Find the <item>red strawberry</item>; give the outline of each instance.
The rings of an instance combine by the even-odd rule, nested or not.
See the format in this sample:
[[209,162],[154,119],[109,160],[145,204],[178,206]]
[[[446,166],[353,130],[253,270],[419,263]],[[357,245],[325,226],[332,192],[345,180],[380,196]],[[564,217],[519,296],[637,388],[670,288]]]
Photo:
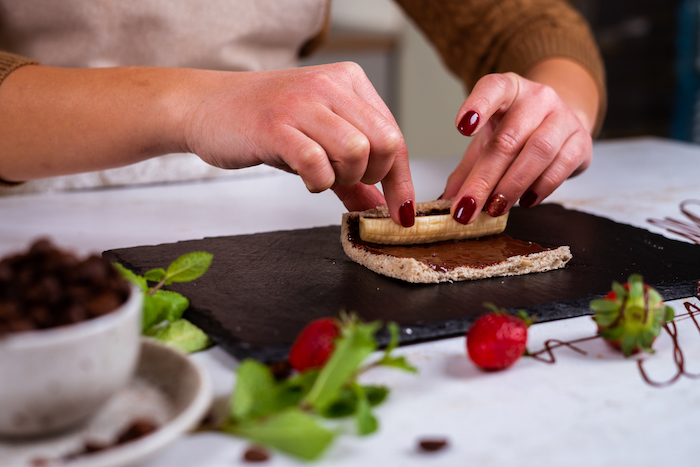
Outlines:
[[642,276],[634,274],[629,277],[627,284],[622,285],[613,281],[612,290],[604,298],[593,300],[590,304],[590,308],[595,312],[594,319],[598,326],[599,335],[614,347],[621,350],[626,357],[641,351],[653,353],[652,345],[655,339],[659,335],[663,324],[673,319],[674,313],[672,308],[664,303],[663,299],[657,291],[643,282]]
[[505,310],[499,310],[494,305],[489,305],[494,311],[477,318],[467,333],[467,349],[469,357],[476,365],[485,370],[499,370],[507,368],[517,361],[525,353],[527,341],[527,329],[531,322],[527,316],[521,317],[506,313]]
[[334,350],[336,338],[340,335],[340,328],[338,323],[335,319],[329,318],[320,318],[309,323],[298,335],[289,353],[289,362],[292,367],[299,371],[303,371],[321,367],[328,359]]

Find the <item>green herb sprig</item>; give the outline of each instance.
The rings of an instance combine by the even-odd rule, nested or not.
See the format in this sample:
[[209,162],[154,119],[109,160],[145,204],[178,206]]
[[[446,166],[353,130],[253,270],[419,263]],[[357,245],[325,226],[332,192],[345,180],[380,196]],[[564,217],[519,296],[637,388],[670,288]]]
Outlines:
[[[143,276],[137,274],[118,263],[113,264],[128,281],[141,289],[144,293],[142,333],[155,339],[171,347],[190,353],[202,350],[212,345],[211,340],[203,331],[189,321],[182,318],[183,313],[189,306],[189,300],[180,293],[162,289],[163,285],[169,285],[175,282],[187,282],[198,279],[207,271],[213,259],[213,255],[206,252],[192,252],[181,256],[171,263],[166,269],[158,268],[147,271]],[[149,288],[149,282],[156,284]]]
[[380,322],[362,323],[354,317],[342,318],[341,336],[337,339],[334,352],[322,368],[294,374],[280,381],[276,380],[270,368],[262,363],[252,359],[242,361],[237,371],[236,384],[230,400],[230,410],[222,428],[227,433],[245,438],[256,444],[264,445],[304,460],[316,460],[323,454],[340,432],[329,428],[324,420],[354,415],[357,435],[364,436],[378,431],[379,423],[371,408],[386,400],[390,390],[385,386],[363,385],[358,382],[358,377],[373,368],[380,366],[388,366],[414,373],[418,370],[408,363],[403,356],[395,357],[390,354],[399,344],[399,329],[395,323],[388,323],[387,328],[390,334],[390,341],[381,357],[375,361],[365,362],[377,348],[376,333],[381,326]]

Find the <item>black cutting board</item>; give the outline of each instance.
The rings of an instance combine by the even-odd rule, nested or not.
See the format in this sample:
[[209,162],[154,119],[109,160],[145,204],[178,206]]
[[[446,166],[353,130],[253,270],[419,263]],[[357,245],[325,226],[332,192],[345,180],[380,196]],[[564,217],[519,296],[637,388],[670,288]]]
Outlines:
[[[613,280],[624,282],[631,273],[642,273],[646,282],[656,287],[667,300],[696,295],[696,280],[700,278],[700,246],[672,240],[645,230],[552,204],[526,209],[512,208],[506,232],[514,238],[536,242],[546,247],[570,246],[573,257],[565,269],[530,275],[440,284],[411,284],[379,275],[349,260],[341,248],[339,226],[203,239],[106,251],[104,256],[141,274],[152,268],[164,267],[181,254],[196,251],[208,251],[215,256],[209,271],[197,281],[168,286],[190,298],[191,306],[184,316],[209,334],[214,341],[238,358],[252,357],[266,362],[284,359],[291,343],[304,324],[318,317],[336,315],[340,310],[353,311],[366,320],[395,321],[401,326],[401,344],[462,335],[476,316],[486,311],[482,304],[487,301],[508,309],[524,309],[542,321],[585,315],[591,299],[608,291]],[[379,334],[380,343],[386,343],[386,334]]]

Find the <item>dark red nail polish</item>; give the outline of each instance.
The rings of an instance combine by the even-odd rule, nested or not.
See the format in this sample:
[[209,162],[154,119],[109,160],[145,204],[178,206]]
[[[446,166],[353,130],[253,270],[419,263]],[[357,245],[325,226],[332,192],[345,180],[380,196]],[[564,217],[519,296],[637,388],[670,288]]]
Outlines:
[[465,115],[461,120],[457,128],[460,132],[462,134],[466,136],[472,136],[479,122],[479,115],[474,111],[468,111]]
[[520,199],[519,201],[519,205],[524,208],[527,208],[532,206],[537,200],[537,194],[531,190],[527,190]]
[[444,192],[436,199],[438,200],[442,200],[445,194],[445,192]]
[[412,200],[408,200],[400,206],[399,212],[399,216],[400,220],[402,226],[406,228],[414,226],[415,220],[415,213]]
[[507,206],[508,202],[507,198],[501,194],[497,194],[492,197],[488,202],[484,210],[492,217],[497,217],[503,214]]
[[475,200],[471,197],[468,196],[461,199],[452,217],[458,222],[465,225],[469,222],[475,210],[476,206]]

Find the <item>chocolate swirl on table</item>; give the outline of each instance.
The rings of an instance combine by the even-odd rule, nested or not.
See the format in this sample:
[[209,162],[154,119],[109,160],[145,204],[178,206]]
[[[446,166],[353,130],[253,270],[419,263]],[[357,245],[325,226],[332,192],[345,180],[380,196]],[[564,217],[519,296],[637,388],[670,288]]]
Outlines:
[[[672,377],[665,381],[656,381],[651,379],[644,368],[644,359],[638,359],[637,364],[642,378],[644,382],[654,387],[660,388],[670,386],[684,376],[691,379],[700,379],[700,373],[692,373],[686,370],[686,361],[684,353],[678,341],[678,331],[676,325],[677,322],[690,318],[700,334],[700,323],[697,318],[700,314],[700,307],[687,301],[683,303],[687,312],[676,316],[673,320],[663,325],[663,329],[668,333],[672,340],[673,344],[673,360],[676,367],[676,372]],[[535,352],[526,351],[526,355],[532,357],[536,360],[550,364],[556,363],[556,359],[554,350],[560,347],[566,347],[582,355],[587,355],[586,351],[576,346],[576,344],[595,339],[601,337],[597,334],[595,335],[576,339],[568,341],[563,341],[556,339],[550,339],[544,342],[544,348]],[[698,289],[697,298],[700,299],[700,280],[697,285]]]
[[668,333],[673,342],[673,350],[674,362],[677,369],[676,374],[666,381],[659,382],[650,379],[643,367],[643,360],[639,359],[637,363],[641,374],[645,382],[655,387],[665,387],[674,383],[683,376],[693,379],[700,378],[700,374],[688,372],[685,367],[685,359],[683,351],[678,342],[678,332],[676,326],[677,321],[691,318],[696,328],[700,333],[700,324],[698,323],[697,316],[700,312],[700,307],[685,301],[684,303],[687,313],[679,315],[671,321],[663,325],[664,330]]
[[700,207],[700,200],[693,199],[685,200],[680,203],[680,210],[690,221],[677,220],[673,218],[667,217],[663,219],[647,219],[647,222],[655,226],[666,229],[670,232],[681,236],[696,244],[700,244],[700,216],[694,214],[688,207],[694,205]]

